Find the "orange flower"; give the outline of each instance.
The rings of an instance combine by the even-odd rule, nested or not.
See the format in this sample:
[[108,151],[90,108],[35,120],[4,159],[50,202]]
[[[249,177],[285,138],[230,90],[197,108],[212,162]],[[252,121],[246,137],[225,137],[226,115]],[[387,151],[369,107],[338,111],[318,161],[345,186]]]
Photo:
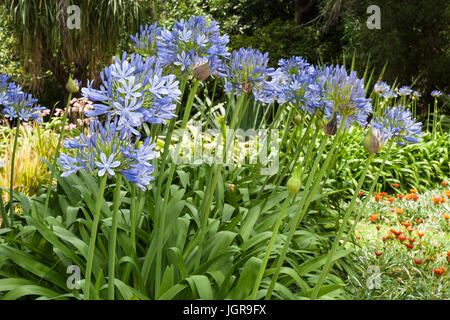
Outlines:
[[440,184],[442,184],[443,187],[444,185],[444,187],[448,185],[448,183],[444,181]]
[[410,189],[410,193],[416,193],[419,191],[416,189]]
[[408,226],[407,231],[411,234],[414,230],[414,229],[409,227]]
[[397,236],[403,235],[402,234],[403,232],[402,231],[398,231],[391,229],[390,230],[391,232]]
[[408,227],[412,225],[412,224],[413,223],[404,221],[400,223],[402,224],[402,225],[406,227]]
[[358,196],[363,196],[364,194],[363,190],[362,192],[361,190],[359,193],[358,191]]
[[415,222],[418,224],[422,223],[422,219],[418,218],[420,219],[415,219]]
[[393,183],[392,186],[395,188],[397,188],[401,185],[397,183]]
[[377,202],[381,202],[382,201],[382,197],[378,195],[375,195],[374,197]]
[[394,210],[397,214],[401,214],[405,211],[403,209],[397,208]]
[[392,203],[395,199],[394,197],[388,197],[386,200]]
[[376,229],[379,230],[381,229],[381,226],[380,225],[376,225]]
[[360,235],[356,235],[356,239],[359,239],[357,240],[361,239],[361,236]]
[[405,246],[409,249],[413,249],[414,247],[414,245],[408,243],[404,243]]
[[378,196],[383,197],[389,194],[386,192],[380,192],[379,191]]
[[433,203],[434,202],[435,204],[444,203],[447,201],[443,198],[439,197],[435,197],[431,199]]
[[388,236],[383,236],[382,239],[383,243],[384,242],[388,240]]
[[443,266],[438,269],[433,269],[434,274],[438,276],[439,276],[443,275],[446,271],[444,267]]
[[406,236],[399,236],[398,239],[402,242],[406,240]]
[[396,196],[397,198],[402,199],[406,196],[404,195],[400,194]]
[[414,195],[413,193],[410,193],[406,195],[406,200],[411,200]]
[[412,197],[413,200],[417,200],[420,198],[418,196],[414,194]]
[[443,215],[442,213],[442,217],[447,220],[449,220],[450,219],[450,215],[444,213]]
[[374,250],[374,254],[378,257],[380,257],[383,253],[384,252],[379,252],[376,250]]
[[416,239],[410,238],[408,238],[408,240],[412,245],[414,243]]
[[417,231],[416,234],[421,238],[425,235],[425,234],[426,233],[422,232]]
[[450,190],[446,190],[445,192],[444,190],[445,195],[450,198]]
[[447,257],[449,257],[450,259],[450,251],[447,252]]
[[379,214],[374,214],[376,215],[371,215],[369,218],[369,220],[373,222],[377,220],[379,218]]
[[414,263],[415,261],[416,265],[422,265],[424,262],[424,260],[420,259],[418,259],[414,258]]

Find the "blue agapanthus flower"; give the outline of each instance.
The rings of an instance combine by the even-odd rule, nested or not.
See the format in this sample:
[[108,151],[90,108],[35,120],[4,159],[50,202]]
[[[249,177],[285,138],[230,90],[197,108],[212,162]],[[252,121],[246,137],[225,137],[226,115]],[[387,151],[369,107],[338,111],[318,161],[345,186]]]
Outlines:
[[441,96],[442,94],[442,92],[438,90],[434,90],[431,92],[431,96],[435,98],[437,98]]
[[345,127],[349,127],[355,122],[362,127],[366,127],[368,117],[372,112],[371,99],[366,98],[366,92],[363,79],[359,79],[355,71],[348,74],[344,66],[326,66],[322,67],[317,67],[316,73],[317,73],[316,85],[320,92],[323,109],[326,118],[331,119],[336,112],[338,124],[346,116]]
[[401,96],[407,96],[411,94],[412,93],[412,89],[409,88],[411,87],[406,86],[402,86],[398,91],[398,95]]
[[277,79],[275,87],[277,92],[277,101],[281,104],[288,102],[292,103],[295,106],[299,107],[306,112],[311,114],[315,112],[317,108],[321,106],[320,100],[319,87],[315,84],[316,74],[316,69],[301,57],[294,56],[287,60],[283,59],[279,60],[279,67],[277,71],[281,72],[281,76],[273,78]]
[[378,117],[374,117],[371,122],[372,126],[378,130],[385,140],[394,139],[400,145],[410,142],[413,143],[417,143],[419,138],[422,134],[420,122],[416,122],[416,119],[412,117],[411,111],[404,106],[400,105],[395,107],[387,107],[382,115]]
[[162,65],[177,74],[192,74],[200,80],[205,80],[209,75],[225,77],[223,63],[230,54],[228,51],[229,36],[225,35],[220,35],[220,28],[215,20],[208,24],[202,16],[198,16],[187,20],[183,20],[176,22],[171,30],[163,29],[157,37],[156,43],[158,54],[158,58]]
[[158,38],[161,34],[162,28],[158,26],[157,21],[152,25],[146,25],[140,27],[140,32],[135,35],[131,35],[130,37],[134,44],[135,50],[142,55],[151,56],[157,56],[157,48],[156,43]]
[[263,54],[259,51],[252,48],[241,48],[232,52],[231,58],[227,66],[227,75],[225,87],[225,92],[234,92],[235,95],[239,95],[243,92],[247,94],[253,93],[255,99],[263,103],[272,103],[276,97],[276,89],[273,84],[272,77],[276,78],[279,74],[279,72],[267,67],[269,59],[268,57],[268,53]]
[[9,77],[0,73],[0,106],[3,107],[2,112],[8,120],[20,119],[23,122],[35,121],[41,124],[42,120],[42,111],[47,109],[38,104],[38,100],[32,97],[32,95],[24,92],[20,86],[13,82],[9,82]]
[[118,118],[118,129],[124,132],[129,138],[133,135],[139,135],[139,129],[143,122],[154,124],[164,124],[175,116],[174,111],[176,107],[175,102],[179,101],[181,93],[178,82],[175,75],[163,75],[163,71],[155,57],[144,58],[134,53],[128,57],[124,52],[121,59],[116,57],[115,63],[105,68],[100,75],[102,82],[99,90],[92,88],[92,83],[88,83],[88,87],[81,90],[84,97],[94,102],[93,110],[86,112],[86,116],[93,117],[108,114]]
[[399,95],[393,90],[392,90],[390,86],[386,83],[382,81],[379,82],[374,85],[374,91],[385,99],[395,98]]
[[122,174],[126,179],[135,184],[144,191],[153,179],[152,175],[154,168],[149,161],[158,157],[158,152],[154,151],[155,145],[149,137],[141,143],[137,138],[134,140],[129,138],[119,129],[118,118],[113,119],[109,116],[105,124],[101,124],[97,117],[90,124],[88,137],[82,134],[74,139],[65,139],[64,148],[74,150],[74,157],[64,153],[61,153],[58,160],[64,171],[61,176],[66,177],[80,170],[85,170],[90,173],[100,176]]

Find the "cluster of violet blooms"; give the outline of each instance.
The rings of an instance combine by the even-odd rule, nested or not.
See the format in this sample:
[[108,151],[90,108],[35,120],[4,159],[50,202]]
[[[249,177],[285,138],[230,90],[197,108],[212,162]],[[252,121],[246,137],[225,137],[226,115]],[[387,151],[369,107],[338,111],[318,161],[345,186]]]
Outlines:
[[[98,119],[91,123],[89,138],[82,135],[74,140],[66,140],[65,147],[78,150],[77,157],[61,154],[60,161],[65,171],[64,176],[83,169],[101,176],[108,174],[112,176],[119,172],[127,179],[145,190],[152,179],[153,166],[148,162],[158,156],[149,138],[141,142],[139,131],[144,123],[153,124],[165,124],[175,116],[174,111],[181,95],[178,77],[194,77],[202,81],[210,77],[225,79],[225,91],[235,95],[250,94],[260,103],[289,103],[307,113],[330,119],[335,117],[339,125],[345,117],[344,127],[349,127],[355,123],[365,128],[372,110],[371,99],[367,99],[363,79],[359,79],[355,72],[348,73],[343,66],[313,66],[301,57],[293,57],[287,60],[281,58],[277,69],[268,67],[268,55],[252,48],[242,48],[229,53],[227,46],[229,39],[227,35],[220,35],[220,29],[216,22],[207,23],[202,16],[176,22],[170,31],[155,24],[141,27],[141,32],[131,37],[139,54],[124,54],[100,74],[102,83],[99,89],[94,89],[91,82],[82,91],[83,97],[94,102],[93,109],[86,112],[87,117],[107,117],[106,124],[102,125]],[[420,126],[405,107],[387,108],[382,117],[374,118],[370,124],[378,133],[382,142],[395,137],[398,143],[415,142],[420,134]],[[380,82],[375,89],[386,94],[391,89]],[[410,94],[410,89],[402,88],[398,94]]]
[[36,121],[38,123],[42,123],[42,117],[47,108],[44,107],[38,104],[38,100],[31,96],[33,95],[23,92],[21,87],[14,82],[10,81],[10,77],[2,74],[0,74],[0,106],[3,106],[2,112],[9,121],[16,119],[18,119],[22,122]]

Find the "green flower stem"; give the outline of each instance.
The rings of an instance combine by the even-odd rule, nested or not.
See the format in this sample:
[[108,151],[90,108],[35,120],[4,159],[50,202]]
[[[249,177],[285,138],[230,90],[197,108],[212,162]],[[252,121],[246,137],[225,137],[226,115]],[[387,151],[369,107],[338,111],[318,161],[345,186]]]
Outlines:
[[[198,243],[199,247],[196,266],[200,264],[201,260],[201,256],[203,248],[204,242],[204,238],[206,234],[207,227],[210,210],[213,197],[219,178],[223,166],[223,162],[226,161],[227,156],[228,152],[228,147],[234,135],[232,135],[225,138],[224,157],[225,160],[221,163],[216,165],[214,176],[212,183],[206,191],[205,194],[207,197],[205,202],[202,202],[201,211],[200,218],[201,216],[201,222],[199,235],[199,239]],[[233,115],[230,128],[231,130],[235,130],[238,124],[238,116],[242,108],[244,110],[250,99],[251,98],[247,98],[246,94],[241,94],[237,102],[233,111]],[[225,124],[223,122],[223,127]]]
[[[157,244],[158,242],[156,257],[155,284],[155,297],[159,297],[159,292],[161,281],[161,276],[162,254],[164,244],[163,239],[165,227],[165,218],[170,194],[170,190],[172,182],[176,167],[174,163],[170,167],[170,171],[168,179],[166,182],[166,186],[164,196],[164,203],[161,214],[158,215],[158,221],[159,227],[157,231]],[[191,89],[185,109],[181,126],[181,129],[185,129],[187,124],[199,83],[199,80],[194,80],[192,89]],[[160,179],[160,183],[157,189],[160,189],[162,183],[162,179]],[[164,167],[165,162],[163,162],[162,169],[161,173],[163,173]],[[166,141],[166,146],[170,145],[170,141]],[[159,214],[160,210],[157,211]]]
[[130,210],[130,230],[131,244],[134,252],[136,255],[136,217],[137,213],[136,208],[136,185],[133,183],[131,183],[131,189]]
[[318,188],[321,181],[332,158],[341,134],[344,128],[346,117],[344,117],[341,122],[338,132],[334,138],[333,143],[324,164],[322,165],[318,175],[313,184],[313,180],[324,150],[327,139],[325,135],[323,138],[317,155],[304,190],[302,199],[299,206],[299,209],[294,217],[291,221],[289,227],[289,232],[285,244],[277,261],[275,272],[268,290],[265,299],[270,299],[288,250],[293,237],[297,228],[308,209],[314,195]]
[[390,154],[392,147],[394,141],[392,140],[388,143],[385,154],[383,158],[382,163],[378,170],[374,180],[372,183],[367,196],[362,205],[361,209],[359,210],[355,220],[355,222],[352,226],[349,232],[344,240],[344,243],[347,242],[348,237],[352,234],[355,228],[357,223],[361,218],[362,215],[365,211],[365,209],[370,199],[370,196],[374,190],[377,184],[378,180],[380,176],[383,171],[386,161]]
[[14,184],[14,174],[15,156],[17,148],[18,141],[18,137],[20,133],[19,128],[20,130],[20,122],[21,122],[19,118],[17,118],[17,123],[14,141],[12,153],[11,163],[10,176],[10,205],[9,209],[10,213],[10,225],[13,226],[14,220],[14,206],[13,202]]
[[114,300],[115,288],[115,267],[116,249],[116,245],[118,222],[118,218],[119,216],[118,211],[120,203],[120,193],[122,181],[122,175],[118,173],[117,177],[115,189],[113,197],[113,214],[112,221],[111,234],[109,242],[110,247],[109,252],[108,282],[108,300]]
[[90,297],[91,277],[96,241],[101,209],[103,202],[104,192],[106,187],[107,177],[107,173],[102,177],[101,181],[97,202],[96,210],[94,216],[93,222],[92,223],[90,239],[88,251],[86,271],[85,280],[85,288],[84,299],[88,301]]
[[[217,76],[214,81],[214,85],[213,90],[211,101],[211,105],[209,108],[208,116],[206,120],[206,130],[209,126],[209,124],[213,107],[214,107],[214,102],[216,90],[218,80]],[[203,118],[204,109],[202,111],[201,122]]]
[[280,213],[278,216],[269,244],[262,264],[255,283],[251,297],[252,300],[255,300],[259,288],[265,272],[269,258],[279,230],[282,221],[284,216],[285,216],[286,210],[293,197],[293,194],[289,194],[287,198],[284,201],[284,203]]
[[43,214],[43,220],[45,220],[47,214],[52,187],[54,176],[55,175],[57,162],[63,138],[65,133],[65,126],[67,119],[67,118],[69,111],[69,107],[72,96],[72,92],[69,92],[69,95],[67,100],[66,109],[65,109],[61,127],[60,135],[59,136],[57,146],[55,152],[51,170],[49,183],[48,185]]
[[365,166],[360,176],[358,184],[355,190],[350,203],[347,208],[344,215],[343,220],[336,235],[335,239],[329,252],[324,266],[319,278],[314,288],[312,295],[312,299],[317,299],[320,289],[324,281],[326,276],[331,268],[333,264],[333,257],[339,244],[341,238],[349,219],[357,200],[359,191],[360,191],[366,177],[367,172],[374,158],[374,154],[370,154]]

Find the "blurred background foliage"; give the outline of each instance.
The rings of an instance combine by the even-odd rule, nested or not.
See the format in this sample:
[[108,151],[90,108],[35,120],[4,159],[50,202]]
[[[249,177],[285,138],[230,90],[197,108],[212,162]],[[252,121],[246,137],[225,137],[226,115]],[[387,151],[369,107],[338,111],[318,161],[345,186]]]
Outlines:
[[[28,86],[33,85],[32,90],[44,104],[52,106],[59,98],[55,92],[70,72],[83,81],[92,78],[111,56],[129,48],[128,34],[137,32],[139,25],[157,20],[161,25],[168,25],[177,20],[195,15],[203,15],[218,21],[231,40],[230,46],[234,49],[244,46],[250,46],[270,54],[272,65],[276,65],[279,59],[297,55],[303,56],[311,62],[336,63],[349,63],[355,55],[355,68],[361,75],[368,64],[376,76],[381,74],[384,66],[383,80],[391,84],[411,85],[423,95],[418,111],[424,114],[428,110],[427,105],[432,103],[429,93],[436,88],[446,93],[449,89],[450,59],[450,2],[439,0],[281,0],[183,0],[171,1],[163,0],[87,1],[53,0],[12,1],[0,0],[0,13],[2,17],[0,25],[0,72],[9,73]],[[72,4],[80,5],[82,12],[82,31],[66,31],[57,22],[65,18],[62,8]],[[366,22],[370,15],[366,11],[369,5],[378,5],[381,10],[381,30],[367,29]],[[50,10],[33,15],[42,1]],[[441,109],[440,113],[450,114],[449,107]],[[41,48],[39,54],[32,54],[35,47]],[[33,79],[24,79],[24,74],[29,74]]]

